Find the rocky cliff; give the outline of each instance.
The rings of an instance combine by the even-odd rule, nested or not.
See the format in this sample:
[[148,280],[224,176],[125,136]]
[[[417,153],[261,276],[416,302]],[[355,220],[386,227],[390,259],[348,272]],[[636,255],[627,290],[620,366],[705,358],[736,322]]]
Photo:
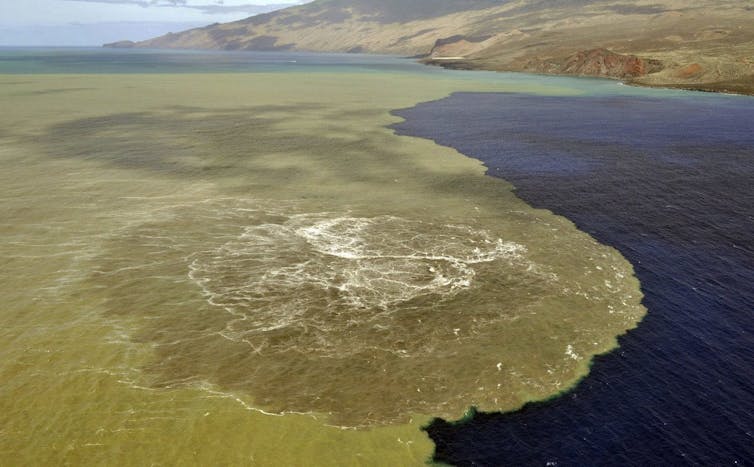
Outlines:
[[564,59],[553,58],[549,60],[528,60],[521,69],[542,73],[555,74],[564,74],[584,76],[596,76],[623,79],[629,79],[641,77],[661,71],[664,67],[661,61],[652,59],[641,58],[630,54],[619,54],[603,48],[578,52]]

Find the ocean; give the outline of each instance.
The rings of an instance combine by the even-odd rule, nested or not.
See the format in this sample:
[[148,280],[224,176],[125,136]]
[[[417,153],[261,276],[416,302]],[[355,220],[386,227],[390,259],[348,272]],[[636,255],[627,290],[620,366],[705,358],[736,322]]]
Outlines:
[[641,282],[648,314],[638,329],[620,338],[620,349],[596,359],[588,377],[567,395],[508,414],[480,414],[458,425],[437,419],[427,430],[438,446],[436,459],[458,465],[747,465],[754,459],[754,334],[754,99],[747,97],[713,96],[695,93],[669,98],[609,96],[545,97],[520,94],[459,94],[396,113],[408,120],[395,126],[399,133],[429,138],[484,162],[489,175],[512,181],[519,196],[532,205],[564,216],[600,241],[618,249],[632,263]]
[[421,465],[429,459],[458,465],[745,463],[751,458],[751,299],[751,98],[633,88],[605,80],[442,70],[399,58],[362,55],[30,48],[0,50],[0,228],[2,233],[0,291],[5,304],[0,313],[0,463],[146,464]]

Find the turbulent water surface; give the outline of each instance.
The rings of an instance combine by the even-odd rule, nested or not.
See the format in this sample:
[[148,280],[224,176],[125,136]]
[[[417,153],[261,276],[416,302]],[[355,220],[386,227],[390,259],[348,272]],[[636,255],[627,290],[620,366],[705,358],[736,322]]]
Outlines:
[[218,54],[56,50],[7,50],[0,52],[0,161],[0,188],[3,324],[0,334],[0,458],[4,462],[143,463],[382,464],[400,465],[426,462],[434,447],[419,427],[433,417],[460,418],[471,405],[487,411],[509,411],[567,390],[588,373],[591,358],[615,348],[616,337],[637,326],[646,312],[632,265],[610,246],[601,244],[563,217],[528,206],[513,194],[511,184],[485,176],[482,164],[429,140],[397,135],[387,127],[399,120],[388,112],[443,97],[454,91],[506,91],[549,95],[665,93],[624,89],[611,82],[441,71],[398,59],[280,54]]

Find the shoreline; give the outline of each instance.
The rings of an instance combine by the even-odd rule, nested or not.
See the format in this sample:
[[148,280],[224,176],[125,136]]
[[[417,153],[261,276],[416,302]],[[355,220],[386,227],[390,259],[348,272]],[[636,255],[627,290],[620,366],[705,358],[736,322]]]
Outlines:
[[[345,52],[337,52],[298,50],[283,51],[319,54],[332,54],[378,56],[390,56],[412,60],[419,64],[437,67],[449,70],[504,72],[558,77],[585,78],[593,78],[606,79],[632,86],[659,89],[671,89],[733,95],[754,96],[754,82],[737,84],[737,83],[726,84],[722,82],[702,83],[698,84],[688,83],[648,83],[639,81],[635,79],[622,79],[609,76],[560,73],[546,73],[534,71],[478,66],[474,65],[465,57],[461,56],[428,58],[426,54],[415,55],[411,56],[362,52],[358,54]],[[118,47],[107,43],[98,48],[112,50],[141,50],[198,52],[213,53],[217,52],[224,53],[242,53],[246,52],[257,53],[266,51],[248,50],[234,50],[179,48],[131,47]],[[730,89],[736,86],[742,86],[742,89]]]
[[559,73],[550,73],[500,68],[475,66],[463,57],[453,57],[428,59],[424,57],[407,57],[425,65],[438,67],[449,70],[502,72],[521,73],[544,76],[580,78],[593,78],[606,79],[618,82],[631,86],[657,89],[680,90],[730,95],[750,96],[754,98],[754,82],[748,83],[741,83],[742,89],[729,89],[737,85],[735,83],[727,84],[723,82],[702,83],[698,84],[688,83],[648,83],[639,81],[635,78],[631,79],[622,79],[609,76]]
[[[301,50],[283,52],[295,52],[319,54],[341,54],[349,56],[357,55],[374,56],[389,56],[411,60],[419,64],[437,67],[449,70],[466,71],[476,71],[505,72],[557,77],[608,79],[631,86],[657,89],[680,90],[730,95],[754,96],[754,80],[750,83],[735,83],[718,82],[694,84],[690,83],[648,83],[639,81],[635,79],[624,79],[607,76],[560,73],[546,73],[534,71],[478,66],[474,65],[464,57],[460,56],[449,57],[429,58],[425,55],[417,55],[411,56],[375,53],[359,53],[315,51]],[[213,53],[253,53],[266,52],[253,50],[234,51],[215,49],[173,48],[136,47],[123,48],[107,45],[98,46],[102,49],[115,50],[173,51]],[[741,85],[741,89],[734,88]]]

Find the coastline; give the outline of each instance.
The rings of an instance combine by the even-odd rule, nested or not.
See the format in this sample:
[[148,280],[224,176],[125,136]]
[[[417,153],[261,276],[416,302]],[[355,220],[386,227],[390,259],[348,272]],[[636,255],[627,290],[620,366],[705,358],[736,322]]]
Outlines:
[[[552,73],[513,67],[481,65],[463,56],[454,56],[429,58],[427,54],[408,56],[396,54],[375,53],[361,50],[357,53],[313,50],[289,50],[283,52],[296,52],[320,54],[334,54],[341,53],[346,55],[391,56],[398,58],[410,59],[427,66],[432,66],[450,70],[522,73],[534,75],[577,78],[596,78],[613,80],[632,86],[659,89],[669,89],[724,94],[754,96],[754,76],[750,81],[744,78],[731,81],[707,82],[701,83],[685,82],[680,80],[676,82],[662,81],[650,82],[645,79],[654,75],[646,74],[642,76],[622,78],[601,74],[563,73]],[[216,52],[230,52],[227,50],[208,48],[154,47],[145,47],[136,45],[120,46],[115,43],[100,45],[101,48],[112,50],[127,49],[175,51]],[[266,52],[263,50],[245,50],[242,52]]]
[[[750,81],[745,80],[698,83],[680,82],[648,82],[641,79],[652,75],[646,75],[636,78],[619,78],[598,74],[552,73],[508,67],[480,66],[462,56],[427,58],[427,55],[420,55],[408,56],[396,54],[385,54],[366,52],[352,53],[346,52],[297,50],[288,52],[297,52],[319,54],[333,54],[379,56],[388,56],[413,60],[417,63],[451,70],[472,71],[507,72],[545,76],[579,78],[594,78],[607,79],[619,82],[632,86],[659,89],[670,89],[736,95],[754,96],[754,80]],[[112,50],[130,50],[137,49],[142,50],[200,52],[210,53],[217,52],[225,53],[240,52],[217,49],[165,47],[122,47],[111,44],[103,44],[100,48]],[[264,52],[266,51],[245,50],[241,52]]]
[[450,70],[503,72],[522,73],[545,76],[554,76],[578,78],[596,78],[607,79],[623,83],[630,86],[660,89],[669,89],[733,95],[754,96],[754,79],[750,82],[743,79],[731,82],[726,81],[705,83],[671,82],[646,82],[641,79],[651,75],[630,79],[626,79],[596,74],[549,73],[501,67],[491,67],[479,66],[462,57],[445,57],[429,59],[425,57],[410,57],[427,66],[434,66]]

